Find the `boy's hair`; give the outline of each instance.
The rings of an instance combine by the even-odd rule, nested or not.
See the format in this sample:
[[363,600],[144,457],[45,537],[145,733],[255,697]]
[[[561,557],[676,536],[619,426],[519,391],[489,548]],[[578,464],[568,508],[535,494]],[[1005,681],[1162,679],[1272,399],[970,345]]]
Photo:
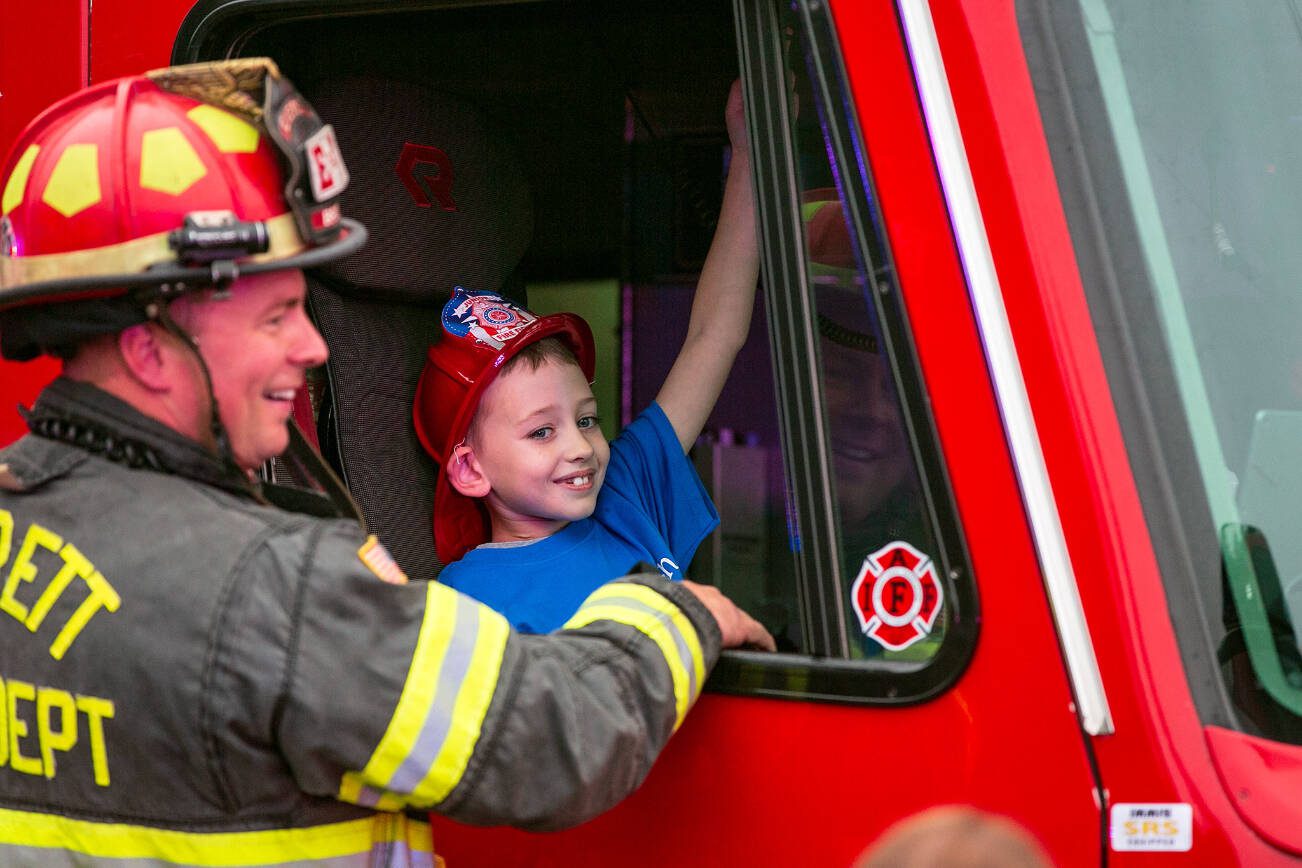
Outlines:
[[[499,379],[527,363],[529,371],[536,371],[546,363],[568,364],[581,368],[579,361],[571,347],[560,338],[553,336],[545,337],[522,348],[502,365],[497,375]],[[480,443],[482,395],[473,415],[466,433],[466,440],[471,443]]]
[[549,336],[530,344],[523,348],[515,355],[505,362],[499,372],[499,377],[512,371],[522,363],[528,361],[531,370],[536,371],[546,362],[551,361],[579,366],[578,358],[570,347],[558,337]]

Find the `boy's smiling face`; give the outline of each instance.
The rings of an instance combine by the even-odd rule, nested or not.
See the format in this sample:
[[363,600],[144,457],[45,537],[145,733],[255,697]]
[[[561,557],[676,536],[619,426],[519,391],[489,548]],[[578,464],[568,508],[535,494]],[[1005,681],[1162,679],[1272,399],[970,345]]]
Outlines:
[[536,370],[524,363],[502,373],[484,392],[467,440],[474,462],[490,489],[484,499],[492,517],[492,540],[496,542],[541,538],[593,513],[609,458],[609,446],[598,424],[596,400],[578,365],[546,358]]

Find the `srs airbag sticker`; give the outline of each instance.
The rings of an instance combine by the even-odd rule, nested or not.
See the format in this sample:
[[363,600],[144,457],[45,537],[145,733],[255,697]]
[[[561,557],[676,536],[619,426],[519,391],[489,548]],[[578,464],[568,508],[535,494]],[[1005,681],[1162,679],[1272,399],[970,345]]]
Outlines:
[[930,634],[943,602],[943,592],[931,558],[904,541],[894,541],[866,557],[851,589],[851,601],[863,632],[889,650],[898,651],[907,648]]
[[1158,851],[1185,852],[1192,849],[1192,808],[1188,803],[1117,803],[1110,808],[1110,831],[1111,847],[1112,851]]

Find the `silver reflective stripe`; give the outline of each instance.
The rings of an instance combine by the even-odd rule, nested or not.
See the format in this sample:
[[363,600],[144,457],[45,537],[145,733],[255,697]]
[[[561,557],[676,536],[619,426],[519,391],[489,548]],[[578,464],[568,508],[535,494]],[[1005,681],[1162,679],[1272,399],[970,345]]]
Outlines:
[[479,634],[479,604],[465,595],[457,595],[456,626],[436,677],[437,691],[421,731],[412,748],[392,776],[386,787],[390,791],[403,794],[411,793],[427,776],[450,731],[454,709],[467,675]]
[[657,610],[634,598],[622,596],[603,596],[600,600],[600,605],[615,605],[652,615],[661,623],[672,638],[688,678],[689,701],[699,695],[693,655],[684,636],[674,623],[670,615]]
[[374,868],[434,868],[435,862],[433,854],[426,852],[414,851],[404,842],[396,842],[391,844],[376,844],[373,850],[370,864]]
[[967,159],[927,0],[897,0],[937,165],[1005,426],[1075,697],[1083,729],[1090,735],[1111,734],[1114,727],[1038,437]]
[[380,791],[370,786],[362,786],[356,801],[358,805],[365,807],[375,808],[384,794]]

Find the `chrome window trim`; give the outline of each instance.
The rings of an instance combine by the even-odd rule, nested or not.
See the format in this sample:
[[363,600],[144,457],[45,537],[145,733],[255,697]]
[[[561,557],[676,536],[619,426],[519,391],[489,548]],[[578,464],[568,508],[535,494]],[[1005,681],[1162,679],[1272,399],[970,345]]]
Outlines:
[[1083,728],[1088,735],[1112,734],[1115,730],[1039,440],[967,158],[927,0],[898,0],[897,5],[944,193],[996,393],[1051,606]]

